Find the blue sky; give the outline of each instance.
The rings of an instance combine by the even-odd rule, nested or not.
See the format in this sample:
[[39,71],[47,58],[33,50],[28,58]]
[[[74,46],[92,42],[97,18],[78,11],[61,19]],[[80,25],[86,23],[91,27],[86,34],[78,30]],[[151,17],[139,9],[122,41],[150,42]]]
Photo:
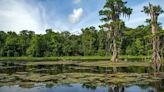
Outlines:
[[[97,26],[103,23],[99,20],[102,16],[99,16],[98,11],[101,10],[106,0],[0,0],[0,30],[9,31],[13,31],[18,32],[24,29],[32,30],[39,34],[45,33],[45,29],[50,28],[51,28],[55,31],[69,31],[73,33],[79,34],[81,28],[92,26],[99,27]],[[121,18],[125,21],[126,25],[126,26],[134,28],[138,26],[139,25],[144,24],[145,19],[150,17],[140,11],[143,9],[143,6],[148,4],[148,2],[150,2],[156,5],[160,5],[164,10],[164,0],[124,0],[128,2],[126,6],[133,8],[133,13],[129,19]],[[159,16],[159,21],[163,23],[163,27],[164,29],[164,14],[163,14]]]

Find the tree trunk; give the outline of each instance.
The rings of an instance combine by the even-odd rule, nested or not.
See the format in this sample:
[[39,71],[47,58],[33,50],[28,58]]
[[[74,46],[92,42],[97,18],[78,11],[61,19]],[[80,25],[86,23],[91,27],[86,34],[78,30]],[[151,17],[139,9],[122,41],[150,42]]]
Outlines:
[[114,37],[113,44],[113,52],[112,50],[113,54],[111,60],[111,61],[116,62],[118,61],[118,55],[117,44],[115,39]]
[[160,37],[156,36],[154,37],[153,38],[153,49],[152,62],[159,62],[160,60],[159,47],[159,38]]
[[157,21],[157,16],[154,10],[154,9],[151,4],[149,4],[150,10],[151,14],[150,12],[151,18],[151,29],[153,37],[152,40],[153,52],[152,57],[152,61],[154,65],[154,67],[155,69],[156,67],[155,72],[159,72],[161,64],[160,63],[161,58],[160,57],[160,53],[159,55],[160,51],[160,40],[159,36],[155,34],[158,30],[157,26],[158,28]]
[[159,72],[161,64],[160,65],[160,60],[161,60],[159,52],[160,52],[159,49],[159,38],[160,37],[157,36],[153,37],[153,50],[152,61],[154,65],[155,69],[156,67],[155,72]]

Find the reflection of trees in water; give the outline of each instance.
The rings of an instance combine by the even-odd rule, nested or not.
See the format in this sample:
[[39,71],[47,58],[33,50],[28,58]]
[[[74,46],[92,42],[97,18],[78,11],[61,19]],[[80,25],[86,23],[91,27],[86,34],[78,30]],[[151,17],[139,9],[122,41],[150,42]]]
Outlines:
[[162,64],[161,67],[161,71],[164,72],[164,64]]
[[125,87],[120,85],[114,85],[116,86],[112,85],[114,86],[109,86],[108,91],[109,92],[124,92],[125,91]]
[[[164,88],[164,79],[162,80],[157,82],[153,82],[148,84],[144,84],[134,85],[138,87],[139,87],[139,88],[147,91],[148,92],[163,92]],[[105,86],[103,87],[107,87],[108,92],[125,92],[125,88],[126,89],[130,87],[132,86],[126,86],[119,84],[117,85],[113,85]],[[99,87],[96,83],[90,82],[86,82],[88,83],[85,83],[80,87],[88,89],[95,91],[96,91],[97,87]],[[22,88],[31,88],[35,86],[32,84],[24,84],[19,86]],[[52,88],[53,87],[57,88],[57,87],[61,86],[61,85],[49,84],[44,85],[48,88]],[[62,87],[73,87],[73,85],[68,83],[69,84],[63,84],[62,83]]]
[[160,80],[162,81],[153,82],[148,85],[151,86],[155,88],[157,92],[163,92],[164,90],[164,79]]
[[153,69],[154,73],[159,73],[162,67],[162,64],[160,63],[152,63],[151,66]]
[[[125,91],[125,87],[120,85],[115,85],[117,86],[111,85],[113,86],[108,86],[108,92],[124,92]],[[97,86],[93,83],[85,83],[81,86],[84,88],[91,89],[92,90],[96,90]]]
[[117,73],[117,67],[113,67],[113,73]]
[[[80,66],[77,66],[73,64],[63,65],[65,64],[51,65],[30,65],[32,66],[28,65],[29,66],[23,65],[25,66],[21,65],[20,66],[12,63],[4,63],[4,64],[2,63],[5,68],[1,69],[0,70],[1,73],[5,72],[6,74],[6,72],[12,74],[10,73],[21,72],[29,72],[33,71],[34,72],[41,73],[56,74],[65,72],[68,73],[74,72],[87,73],[115,73],[120,72],[137,73],[148,73],[154,71],[161,70],[159,71],[163,70],[164,72],[164,69],[161,68],[164,68],[164,67],[157,68],[153,63],[151,67],[137,66],[120,67],[101,67],[97,66],[93,67],[86,67],[86,69],[80,69]],[[159,66],[161,66],[160,64]]]
[[134,66],[130,66],[126,67],[111,67],[112,73],[122,72],[131,73],[148,73],[152,72],[152,68],[150,67]]
[[46,88],[50,88],[54,87],[54,84],[50,83],[51,84],[46,84]]
[[144,89],[148,91],[149,92],[163,92],[164,90],[164,78],[163,80],[154,82],[150,82],[149,84],[143,84],[135,85],[141,88],[142,89]]
[[[3,73],[12,74],[17,72],[21,72],[25,71],[25,67],[22,65],[17,64],[9,61],[4,61],[6,62],[3,61],[1,62],[0,63],[0,73]],[[2,66],[2,67],[1,68],[1,66]]]
[[[149,92],[163,92],[164,88],[164,79],[162,80],[157,82],[153,82],[148,84],[144,84],[134,85],[137,86],[140,88],[145,90]],[[126,86],[126,87],[122,85],[111,85],[109,86],[108,87],[108,92],[125,92],[125,89],[131,86]],[[97,87],[96,84],[92,83],[86,83],[82,85],[83,88],[92,89],[92,90],[96,90]]]
[[84,83],[82,86],[82,88],[88,88],[86,89],[96,90],[97,86],[96,87],[95,83],[93,83],[87,82],[89,83]]
[[[156,83],[158,84],[154,83],[156,84],[151,85],[153,84],[149,85],[135,85],[141,88],[142,89],[144,89],[148,91],[149,92],[163,92],[164,88],[161,87],[161,83]],[[116,86],[109,86],[108,91],[109,92],[125,92],[126,87],[124,86],[118,85],[114,85]],[[134,90],[135,90],[135,89],[134,88]]]

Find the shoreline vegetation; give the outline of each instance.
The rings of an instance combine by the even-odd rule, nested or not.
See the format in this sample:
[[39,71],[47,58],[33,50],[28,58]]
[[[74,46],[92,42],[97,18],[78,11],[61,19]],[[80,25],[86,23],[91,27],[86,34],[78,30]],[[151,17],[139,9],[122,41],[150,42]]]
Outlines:
[[[23,65],[31,66],[44,65],[75,65],[85,67],[127,67],[131,66],[138,67],[151,67],[153,63],[151,62],[150,57],[151,56],[120,56],[120,61],[118,62],[114,62],[110,61],[111,57],[112,56],[64,56],[62,57],[0,57],[0,62],[11,62],[17,64],[15,63],[22,64],[20,63],[21,61]],[[162,65],[164,65],[164,60],[161,61]]]
[[[23,56],[25,57],[21,56],[23,57],[0,57],[0,61],[8,61],[6,60],[13,61],[110,61],[111,57],[112,56],[69,56],[53,57],[31,57]],[[129,56],[123,55],[125,56],[120,56],[119,59],[121,61],[125,61],[129,60],[127,61],[134,60],[149,61],[150,61],[150,56]]]

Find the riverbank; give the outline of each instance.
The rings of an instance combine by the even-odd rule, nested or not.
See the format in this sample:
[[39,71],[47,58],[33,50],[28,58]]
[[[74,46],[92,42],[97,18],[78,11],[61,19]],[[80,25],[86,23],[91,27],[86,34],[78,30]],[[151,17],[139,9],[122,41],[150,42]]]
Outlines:
[[[110,61],[111,57],[112,56],[64,56],[60,57],[0,57],[0,61]],[[122,61],[125,60],[123,61],[130,60],[140,60],[145,61],[150,58],[148,57],[150,56],[120,56],[120,60]]]

